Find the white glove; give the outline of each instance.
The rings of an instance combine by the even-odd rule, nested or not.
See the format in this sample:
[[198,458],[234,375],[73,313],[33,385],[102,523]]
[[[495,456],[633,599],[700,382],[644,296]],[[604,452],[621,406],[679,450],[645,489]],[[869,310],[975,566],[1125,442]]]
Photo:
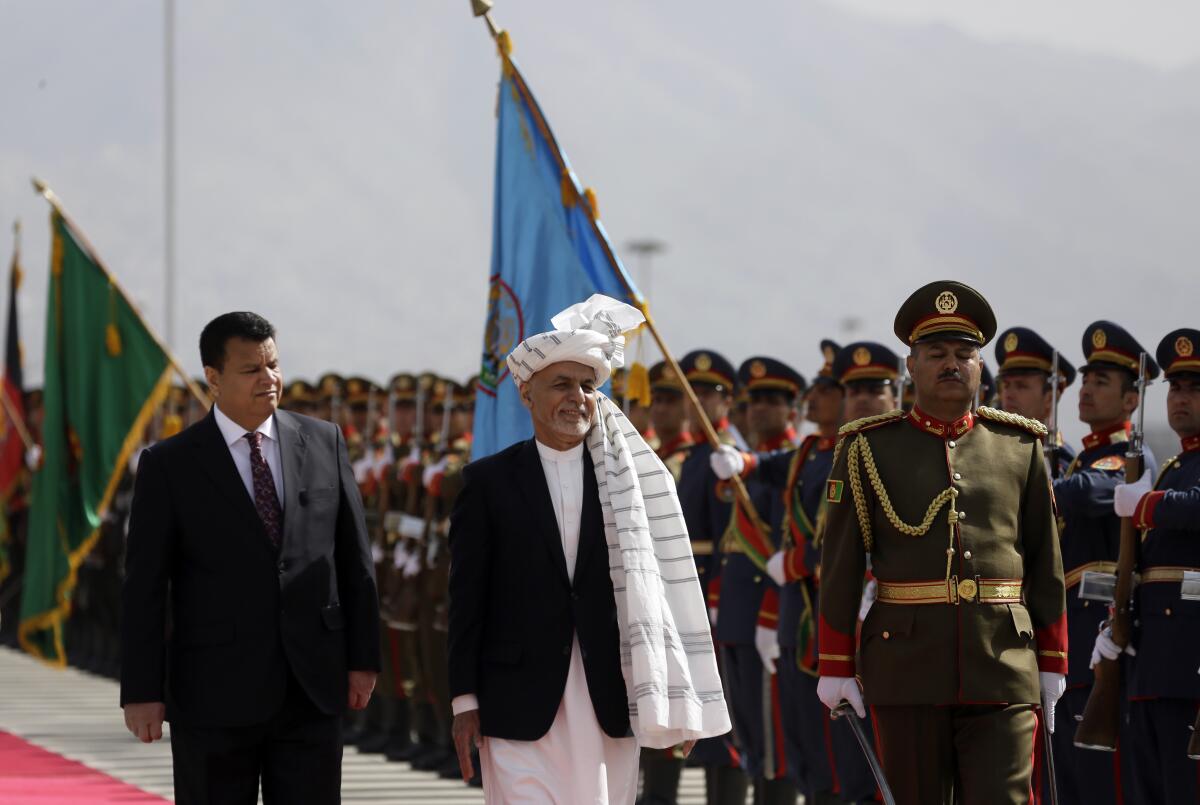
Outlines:
[[766,571],[771,579],[781,586],[785,584],[785,577],[784,564],[785,556],[784,552],[780,551],[773,554],[766,564]]
[[755,645],[765,668],[772,675],[776,673],[775,660],[780,657],[780,649],[777,637],[777,630],[761,626],[756,626],[755,637]]
[[1094,668],[1102,659],[1117,660],[1123,652],[1136,657],[1136,651],[1131,644],[1121,649],[1112,638],[1111,628],[1105,628],[1098,633],[1091,656],[1089,667]]
[[394,547],[393,554],[393,566],[397,569],[403,569],[408,562],[410,554],[402,542],[397,542]]
[[1042,699],[1043,713],[1049,733],[1053,733],[1055,728],[1055,706],[1065,691],[1066,683],[1066,678],[1064,674],[1051,672],[1039,672]]
[[375,543],[371,543],[371,548],[372,560],[375,565],[381,563],[384,557],[384,552],[382,547]]
[[420,552],[413,552],[407,559],[401,575],[405,578],[412,578],[418,575],[421,569]]
[[871,578],[864,587],[860,603],[860,608],[858,614],[858,620],[864,621],[877,597],[877,581]]
[[708,607],[708,613],[711,626],[714,628],[716,627],[718,618],[718,607]]
[[437,462],[425,468],[422,478],[422,485],[428,490],[434,477],[440,473],[444,473],[446,467],[448,462],[448,457],[443,457]]
[[715,475],[722,480],[727,480],[741,474],[745,465],[744,457],[735,447],[724,445],[717,450],[710,454],[710,465]]
[[1139,502],[1144,495],[1152,490],[1153,485],[1149,471],[1145,471],[1136,483],[1117,485],[1114,490],[1114,511],[1120,517],[1132,517]]
[[818,679],[817,693],[818,697],[825,706],[831,710],[837,707],[843,700],[849,702],[854,710],[860,718],[866,718],[866,711],[863,697],[856,678],[852,677],[829,677],[823,676]]

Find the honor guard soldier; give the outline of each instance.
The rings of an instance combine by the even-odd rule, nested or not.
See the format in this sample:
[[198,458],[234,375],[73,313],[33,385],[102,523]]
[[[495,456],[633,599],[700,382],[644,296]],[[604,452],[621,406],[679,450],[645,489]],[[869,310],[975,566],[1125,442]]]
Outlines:
[[[645,437],[674,478],[676,486],[680,486],[683,467],[695,443],[689,427],[688,408],[680,378],[666,362],[659,362],[648,369],[651,397],[649,419],[654,438]],[[675,805],[684,761],[673,749],[644,749],[640,752],[643,778],[643,793],[637,805]],[[693,540],[692,547],[703,594],[709,577],[709,565],[712,560],[712,544],[710,540],[702,545],[708,549],[703,555],[697,549],[703,544]],[[729,757],[719,740],[700,747],[705,754]]]
[[[1118,485],[1113,494],[1115,515],[1132,518],[1136,527],[1142,530],[1139,559],[1140,583],[1135,592],[1134,654],[1128,661],[1129,731],[1121,734],[1121,753],[1131,756],[1134,782],[1139,801],[1147,803],[1188,803],[1200,801],[1197,784],[1200,768],[1188,749],[1200,696],[1200,531],[1200,329],[1179,329],[1168,334],[1157,347],[1156,357],[1170,386],[1167,395],[1167,422],[1181,441],[1181,452],[1163,464],[1157,483],[1152,484],[1149,469],[1136,484]],[[1115,659],[1120,653],[1108,634],[1098,636],[1093,654]]]
[[[751,534],[739,527],[740,515],[733,514],[720,542],[720,593],[713,598],[718,611],[715,636],[722,649],[726,689],[731,700],[734,728],[742,753],[742,765],[755,784],[756,799],[766,803],[794,802],[797,796],[796,781],[789,776],[789,761],[781,734],[777,735],[782,716],[775,662],[780,653],[777,632],[779,613],[779,587],[765,571],[766,562],[777,549],[785,508],[780,490],[751,475],[745,483],[751,502],[768,530],[767,534]],[[744,362],[738,370],[738,384],[749,394],[748,427],[758,440],[758,453],[792,452],[799,442],[794,425],[798,398],[806,382],[793,368],[771,357],[753,357]],[[737,452],[729,448],[709,462],[715,474],[722,457]]]
[[[659,362],[649,369],[649,379],[651,392],[650,425],[655,434],[656,452],[679,485],[683,464],[695,443],[689,424],[688,411],[681,383],[674,370],[665,362]],[[699,577],[702,584],[707,580],[707,556],[703,565],[697,557]]]
[[[864,700],[872,706],[883,768],[898,803],[1014,803],[1030,799],[1037,702],[1042,702],[1049,725],[1066,670],[1065,593],[1054,523],[1052,496],[1042,450],[1044,425],[987,407],[971,410],[980,375],[980,350],[995,333],[995,317],[984,297],[959,282],[939,281],[916,290],[897,312],[894,330],[911,351],[906,364],[917,394],[910,413],[895,412],[843,425],[833,470],[826,487],[827,517],[822,539],[818,697],[832,708],[847,700],[859,717],[865,717]],[[856,660],[856,629],[869,553],[879,593],[861,628],[861,647]]]
[[[1138,404],[1137,377],[1140,353],[1145,351],[1127,331],[1112,322],[1097,321],[1085,329],[1082,340],[1085,363],[1080,369],[1079,418],[1092,431],[1083,438],[1083,448],[1054,485],[1059,521],[1060,543],[1067,588],[1068,630],[1076,649],[1071,656],[1060,722],[1063,729],[1053,737],[1060,803],[1120,803],[1132,797],[1130,758],[1126,752],[1117,757],[1074,746],[1074,731],[1091,691],[1093,678],[1088,649],[1108,614],[1107,602],[1086,597],[1093,578],[1116,578],[1121,523],[1112,508],[1114,489],[1124,481],[1125,456],[1132,427],[1130,419]],[[1151,379],[1159,373],[1152,359],[1147,361],[1147,371]],[[1145,467],[1154,467],[1154,459],[1146,447]],[[1122,717],[1122,746],[1129,732]]]
[[[1055,480],[1063,475],[1075,456],[1074,450],[1065,443],[1058,427],[1056,406],[1064,390],[1072,385],[1077,375],[1076,369],[1037,333],[1026,327],[1012,327],[997,336],[995,353],[997,362],[1000,406],[1002,410],[1042,422],[1051,432],[1047,438],[1050,445],[1051,473]],[[1057,364],[1058,378],[1051,378]],[[1055,735],[1064,735],[1066,730],[1058,730]]]
[[336,373],[331,372],[323,375],[317,380],[317,395],[316,406],[314,414],[317,418],[340,424],[342,420],[342,399],[344,379]]
[[[694,446],[683,463],[678,489],[681,507],[692,543],[692,550],[699,569],[708,568],[699,578],[707,580],[707,594],[714,625],[719,613],[713,606],[719,594],[720,580],[719,565],[713,563],[714,550],[730,521],[732,510],[731,501],[717,495],[718,480],[711,470],[709,459],[712,450],[697,415],[688,417],[692,421]],[[722,355],[710,350],[695,350],[684,356],[679,365],[723,444],[735,444],[728,417],[733,401],[736,374],[733,366]],[[699,741],[689,757],[689,764],[705,766],[708,801],[724,805],[744,803],[749,781],[739,765],[739,755],[733,744],[731,735]],[[732,698],[727,675],[725,681],[727,698]]]
[[844,395],[843,418],[846,422],[887,413],[900,407],[898,389],[900,360],[892,350],[877,342],[862,341],[852,343],[839,350],[833,366],[834,376],[842,386]]

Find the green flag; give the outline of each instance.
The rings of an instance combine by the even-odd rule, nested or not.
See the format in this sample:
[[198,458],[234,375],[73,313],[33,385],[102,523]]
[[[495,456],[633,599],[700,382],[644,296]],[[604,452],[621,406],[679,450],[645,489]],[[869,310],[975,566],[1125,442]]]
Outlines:
[[53,236],[45,344],[42,465],[33,478],[19,637],[22,646],[33,655],[58,666],[66,663],[61,627],[69,615],[78,567],[97,540],[102,519],[129,458],[153,412],[166,394],[172,370],[167,354],[112,278],[57,208],[50,217]]

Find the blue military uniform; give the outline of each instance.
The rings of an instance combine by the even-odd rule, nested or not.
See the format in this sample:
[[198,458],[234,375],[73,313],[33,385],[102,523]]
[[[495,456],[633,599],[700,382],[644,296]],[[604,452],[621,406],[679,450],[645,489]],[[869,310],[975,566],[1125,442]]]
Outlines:
[[[1068,651],[1067,690],[1056,707],[1056,730],[1052,739],[1055,754],[1059,800],[1062,805],[1131,802],[1130,759],[1127,752],[1128,730],[1123,726],[1116,756],[1074,746],[1075,729],[1091,691],[1093,674],[1089,665],[1091,647],[1109,612],[1102,602],[1081,599],[1077,593],[1084,572],[1116,573],[1121,525],[1112,508],[1114,488],[1124,482],[1125,460],[1131,426],[1127,421],[1084,436],[1082,450],[1053,484],[1059,519],[1060,545],[1067,592]],[[1086,362],[1081,371],[1118,368],[1136,374],[1141,346],[1120,326],[1102,320],[1087,327],[1082,341]],[[1147,447],[1146,466],[1153,466],[1153,458]],[[1158,369],[1149,360],[1148,371],[1153,377]]]
[[[720,499],[717,494],[718,480],[710,467],[709,458],[713,450],[703,433],[693,432],[694,444],[683,461],[677,486],[682,510],[691,540],[699,577],[711,607],[720,583],[719,566],[716,562],[715,549],[731,517],[732,507],[729,501]],[[744,802],[747,783],[740,770],[741,754],[735,743],[737,733],[736,728],[730,735],[699,741],[688,760],[689,765],[707,766],[709,802]],[[693,388],[705,385],[732,392],[735,384],[735,370],[728,360],[712,350],[696,350],[685,355],[678,364]],[[734,444],[726,420],[712,423],[723,443]],[[731,713],[733,697],[727,678],[724,683]],[[718,654],[722,655],[722,647],[717,643]]]
[[[1139,561],[1140,583],[1135,592],[1134,645],[1138,653],[1129,662],[1130,731],[1135,783],[1142,802],[1189,803],[1200,802],[1200,764],[1185,755],[1200,696],[1200,601],[1181,598],[1184,573],[1200,573],[1200,435],[1194,434],[1182,439],[1182,452],[1164,464],[1154,490],[1141,497],[1133,517],[1135,525],[1143,530]],[[1186,379],[1200,385],[1200,330],[1184,329],[1167,334],[1155,352],[1168,380]]]
[[[795,801],[796,792],[788,771],[789,759],[783,741],[778,679],[765,668],[754,640],[765,598],[777,602],[768,618],[778,618],[778,587],[761,566],[774,553],[784,513],[783,496],[766,484],[751,477],[745,484],[755,510],[768,529],[765,545],[744,539],[746,531],[737,527],[737,517],[729,520],[720,545],[721,576],[715,637],[722,647],[726,674],[727,691],[731,701],[735,728],[742,750],[742,766],[769,802]],[[737,378],[753,400],[759,394],[782,394],[793,403],[805,383],[801,376],[782,362],[758,356],[742,363]],[[789,426],[786,431],[758,444],[762,451],[785,450],[796,447],[796,432]],[[776,622],[769,622],[768,628],[776,628]]]

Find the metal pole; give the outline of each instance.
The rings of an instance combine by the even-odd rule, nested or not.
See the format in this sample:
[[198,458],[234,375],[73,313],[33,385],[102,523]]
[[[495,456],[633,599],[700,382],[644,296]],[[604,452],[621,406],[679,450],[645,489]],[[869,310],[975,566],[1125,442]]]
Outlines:
[[164,0],[164,297],[164,327],[167,346],[174,348],[175,344],[175,204],[175,101],[174,97],[175,73],[175,0]]

